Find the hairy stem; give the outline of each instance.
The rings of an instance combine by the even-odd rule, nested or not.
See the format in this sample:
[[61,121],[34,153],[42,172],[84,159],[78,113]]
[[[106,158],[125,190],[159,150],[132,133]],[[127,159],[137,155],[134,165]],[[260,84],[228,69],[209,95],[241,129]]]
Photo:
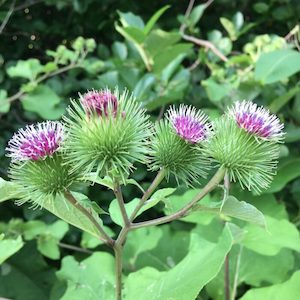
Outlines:
[[241,244],[240,247],[237,258],[235,271],[234,280],[232,291],[231,300],[235,300],[238,284],[238,282],[240,266],[241,259],[243,247]]
[[120,209],[124,222],[124,226],[120,232],[118,237],[113,247],[115,254],[116,290],[116,300],[122,300],[122,255],[123,245],[125,241],[126,237],[128,233],[131,228],[131,223],[134,219],[144,204],[154,191],[163,179],[166,173],[162,170],[160,170],[155,178],[149,187],[145,192],[143,196],[138,204],[130,216],[130,218],[128,218],[125,208],[121,189],[119,184],[115,182],[114,189],[115,195],[118,200]]
[[122,298],[122,246],[116,244],[114,247],[115,259],[115,272],[116,280],[115,299],[117,300],[121,300]]
[[219,169],[211,179],[206,185],[186,206],[174,213],[168,216],[163,217],[148,221],[132,224],[132,229],[134,229],[156,225],[167,223],[181,218],[184,217],[193,206],[202,199],[211,191],[223,180],[225,172],[225,168],[224,167],[220,167]]
[[114,193],[118,202],[122,217],[124,225],[124,227],[129,227],[130,225],[130,221],[129,221],[125,206],[123,197],[120,185],[118,181],[115,181],[114,184]]
[[[225,259],[224,270],[224,282],[225,296],[225,300],[230,300],[230,267],[229,269],[230,263],[230,252],[228,252]],[[228,173],[226,172],[225,176],[224,177],[224,195],[221,207],[222,210],[222,208],[227,199],[229,194],[230,182]]]
[[144,204],[150,197],[154,191],[164,178],[165,177],[165,173],[164,169],[161,169],[157,174],[155,178],[149,187],[145,192],[143,196],[138,204],[132,213],[130,217],[130,222],[132,222]]
[[112,238],[108,236],[102,227],[94,217],[91,212],[80,204],[74,197],[69,190],[64,192],[65,197],[68,201],[71,204],[77,209],[83,213],[92,223],[98,231],[99,233],[99,239],[100,239],[110,246],[113,247],[115,242]]

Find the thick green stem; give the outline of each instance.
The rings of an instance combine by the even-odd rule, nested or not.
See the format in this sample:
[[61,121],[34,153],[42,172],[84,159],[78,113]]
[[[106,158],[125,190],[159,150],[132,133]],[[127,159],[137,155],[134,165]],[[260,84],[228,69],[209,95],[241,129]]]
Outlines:
[[[225,300],[230,300],[230,252],[228,252],[225,259],[224,268],[224,282],[225,296]],[[228,172],[227,171],[224,177],[224,195],[221,207],[221,211],[225,203],[229,195],[230,183]]]
[[219,169],[211,179],[201,191],[184,207],[178,211],[168,216],[163,217],[148,221],[132,224],[131,228],[134,229],[167,223],[178,219],[184,217],[193,206],[202,199],[211,191],[223,180],[225,173],[225,169],[224,167],[220,167]]
[[118,245],[116,245],[114,246],[115,258],[115,274],[116,278],[115,283],[116,281],[115,298],[117,300],[121,300],[122,298],[122,246]]
[[99,239],[100,239],[110,246],[113,247],[113,246],[115,242],[112,238],[108,236],[104,230],[94,217],[91,212],[80,204],[69,191],[65,191],[64,194],[67,201],[71,204],[77,209],[83,213],[92,223],[95,226],[99,233]]

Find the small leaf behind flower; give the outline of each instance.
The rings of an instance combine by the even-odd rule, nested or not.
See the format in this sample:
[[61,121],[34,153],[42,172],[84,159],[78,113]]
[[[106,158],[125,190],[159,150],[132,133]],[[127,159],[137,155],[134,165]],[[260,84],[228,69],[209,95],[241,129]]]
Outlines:
[[[145,211],[151,208],[170,195],[177,189],[173,188],[165,188],[159,190],[155,192],[149,200],[145,202],[145,203],[137,215],[137,216],[141,214]],[[116,199],[114,199],[111,203],[109,208],[109,212],[111,217],[114,222],[115,223],[121,226],[123,223],[122,215],[121,214],[118,203]],[[140,200],[139,198],[134,198],[133,200],[127,203],[125,203],[125,208],[128,216],[130,216],[138,204]]]
[[265,218],[262,212],[260,211],[254,206],[244,201],[240,201],[235,198],[236,197],[230,196],[229,196],[225,202],[222,209],[221,213],[225,214],[225,215],[239,219],[240,219],[247,222],[256,224],[263,227],[266,227],[266,223]]
[[[99,236],[98,230],[95,226],[81,211],[77,209],[72,205],[61,195],[57,195],[55,199],[51,202],[47,200],[42,203],[42,207],[46,209],[61,219],[70,224],[97,237]],[[92,212],[93,216],[96,217],[99,224],[102,225],[102,222],[97,213],[93,208],[92,202],[86,197],[79,193],[72,193],[76,200],[82,204]],[[81,202],[85,197],[84,204]]]

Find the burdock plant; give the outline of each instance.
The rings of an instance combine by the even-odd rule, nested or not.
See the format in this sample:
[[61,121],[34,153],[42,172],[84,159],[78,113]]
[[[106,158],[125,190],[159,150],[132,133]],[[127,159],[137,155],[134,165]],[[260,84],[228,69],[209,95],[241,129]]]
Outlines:
[[[122,299],[122,252],[128,232],[143,227],[162,224],[179,219],[191,213],[197,203],[206,195],[218,186],[224,179],[236,181],[242,186],[257,193],[268,187],[276,171],[279,152],[279,144],[283,142],[283,126],[275,115],[271,115],[267,110],[251,102],[237,102],[222,116],[211,123],[203,112],[189,106],[172,107],[165,113],[165,118],[155,124],[150,123],[145,111],[132,95],[125,91],[120,94],[117,88],[114,92],[107,89],[99,91],[92,90],[80,96],[78,101],[74,100],[63,118],[64,123],[48,121],[21,129],[12,137],[8,147],[8,156],[12,159],[9,175],[19,188],[21,203],[30,201],[35,205],[43,206],[44,201],[57,201],[56,195],[61,196],[87,217],[97,230],[97,236],[114,250],[116,261],[116,300]],[[215,169],[215,173],[201,190],[182,208],[172,214],[155,219],[142,222],[134,222],[136,216],[146,209],[145,204],[164,178],[168,179],[173,175],[179,184],[191,186],[199,183],[199,179],[205,177]],[[80,181],[91,182],[103,182],[104,178],[106,186],[112,189],[118,202],[120,212],[123,222],[122,227],[116,239],[109,236],[103,229],[101,220],[93,209],[83,206],[72,191],[74,184]],[[157,173],[153,181],[133,209],[127,210],[123,199],[122,186],[131,180],[131,174],[138,162],[147,165],[150,170]]]

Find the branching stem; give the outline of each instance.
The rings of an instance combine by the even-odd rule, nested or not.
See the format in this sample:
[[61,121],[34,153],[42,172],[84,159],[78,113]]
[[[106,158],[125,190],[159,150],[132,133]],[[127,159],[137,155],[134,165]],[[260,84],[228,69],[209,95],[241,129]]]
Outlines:
[[83,213],[92,223],[98,231],[99,233],[99,239],[100,239],[110,246],[113,247],[115,242],[112,238],[108,236],[102,227],[94,217],[91,212],[80,204],[74,197],[71,193],[70,191],[65,191],[64,195],[65,195],[66,200],[71,204],[77,209]]
[[220,167],[219,169],[211,179],[201,191],[184,207],[176,212],[170,215],[152,220],[138,223],[132,224],[132,229],[134,229],[156,225],[167,223],[181,218],[185,216],[186,216],[190,209],[192,209],[194,205],[200,201],[202,199],[210,192],[223,180],[225,172],[225,168],[224,167]]

